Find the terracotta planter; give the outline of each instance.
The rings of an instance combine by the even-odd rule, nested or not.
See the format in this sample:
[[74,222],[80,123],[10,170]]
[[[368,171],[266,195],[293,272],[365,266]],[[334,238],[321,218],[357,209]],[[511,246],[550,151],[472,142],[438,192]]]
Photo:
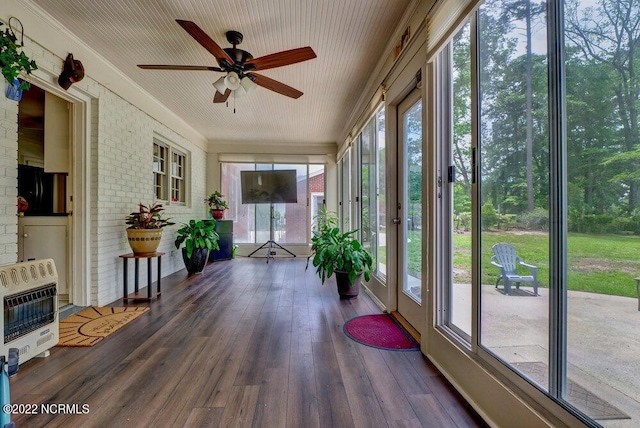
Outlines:
[[337,286],[339,295],[341,300],[348,300],[358,298],[359,290],[361,282],[362,272],[358,273],[355,279],[353,285],[349,284],[348,273],[346,272],[335,271],[336,279]]
[[222,220],[224,217],[224,210],[222,209],[211,209],[211,213],[213,218],[216,220]]
[[182,251],[182,255],[185,266],[189,275],[203,272],[209,257],[209,250],[205,248],[203,249],[198,248],[194,248],[190,259],[187,256],[187,250],[183,247]]
[[139,255],[145,255],[155,253],[160,243],[162,234],[162,229],[126,229],[129,244],[134,254]]

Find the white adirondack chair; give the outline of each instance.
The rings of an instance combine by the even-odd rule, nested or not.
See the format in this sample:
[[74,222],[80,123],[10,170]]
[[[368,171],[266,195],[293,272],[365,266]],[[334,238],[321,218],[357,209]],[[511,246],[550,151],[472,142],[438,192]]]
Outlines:
[[[492,248],[495,254],[491,258],[491,264],[500,268],[500,275],[496,282],[496,289],[501,279],[504,283],[504,294],[509,295],[511,290],[511,286],[515,283],[517,289],[519,289],[521,283],[531,283],[534,291],[534,296],[538,295],[537,267],[523,262],[521,257],[516,254],[516,248],[512,245],[504,243],[497,243]],[[518,271],[518,266],[522,266],[529,269],[529,275],[520,275]]]

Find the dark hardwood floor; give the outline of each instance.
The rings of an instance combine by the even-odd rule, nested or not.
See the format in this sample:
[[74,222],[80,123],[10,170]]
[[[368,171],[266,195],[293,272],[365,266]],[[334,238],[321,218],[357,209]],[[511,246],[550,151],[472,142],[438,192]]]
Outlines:
[[[187,278],[184,270],[163,279],[163,296],[150,304],[150,310],[95,346],[88,348],[52,348],[49,358],[37,358],[23,364],[18,374],[10,379],[13,404],[50,403],[88,405],[87,414],[45,414],[12,416],[18,427],[58,426],[62,427],[173,426],[336,427],[469,427],[486,426],[480,418],[420,352],[397,352],[375,349],[357,343],[346,337],[342,329],[345,321],[355,316],[381,312],[365,292],[356,301],[339,301],[333,278],[322,287],[312,268],[305,272],[305,259],[281,258],[266,264],[264,259],[240,258],[209,264],[203,274]],[[121,300],[108,306],[122,306]]]

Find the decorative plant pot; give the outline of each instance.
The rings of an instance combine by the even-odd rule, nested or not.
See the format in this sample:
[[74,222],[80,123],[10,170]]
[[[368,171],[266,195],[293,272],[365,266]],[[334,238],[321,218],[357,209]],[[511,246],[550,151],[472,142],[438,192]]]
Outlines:
[[204,269],[208,260],[209,250],[205,248],[203,249],[194,249],[190,258],[187,257],[187,250],[183,246],[182,251],[182,255],[185,266],[189,275],[203,272]]
[[162,229],[126,229],[129,244],[134,254],[139,255],[145,255],[155,253],[160,243],[162,234]]
[[19,89],[20,83],[16,78],[13,83],[7,82],[6,98],[17,102],[21,101],[23,93],[23,90]]
[[358,297],[361,282],[362,272],[358,273],[355,279],[353,285],[349,283],[348,273],[346,272],[335,271],[336,279],[337,286],[339,295],[341,300],[345,300],[354,299]]
[[222,209],[211,209],[211,213],[213,218],[216,220],[222,220],[224,217],[224,210]]

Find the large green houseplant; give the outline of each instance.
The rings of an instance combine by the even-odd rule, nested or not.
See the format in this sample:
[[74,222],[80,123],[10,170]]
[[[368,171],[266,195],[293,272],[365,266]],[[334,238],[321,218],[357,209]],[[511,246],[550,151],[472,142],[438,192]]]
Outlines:
[[[17,43],[17,38],[8,25],[6,28],[0,30],[0,69],[2,74],[9,83],[13,84],[21,73],[28,74],[37,69],[36,63],[27,56],[21,49],[21,45]],[[27,90],[31,87],[27,81],[21,81],[19,88],[21,90]],[[5,26],[1,22],[0,26]]]
[[357,231],[340,232],[337,217],[332,213],[323,208],[315,218],[316,223],[313,233],[310,259],[318,275],[323,283],[335,273],[338,290],[341,299],[357,298],[362,275],[367,282],[371,277],[372,257],[368,250],[364,248],[358,240],[353,236]]
[[167,226],[174,225],[168,218],[163,218],[163,213],[164,209],[161,203],[157,203],[146,205],[139,202],[138,210],[129,214],[126,218],[128,241],[134,254],[141,255],[154,253],[158,249],[162,234],[162,229]]
[[174,244],[177,249],[184,243],[182,250],[183,261],[189,274],[199,273],[203,271],[205,267],[211,250],[219,250],[219,236],[215,229],[216,222],[212,219],[206,220],[192,220],[177,230],[177,236]]

